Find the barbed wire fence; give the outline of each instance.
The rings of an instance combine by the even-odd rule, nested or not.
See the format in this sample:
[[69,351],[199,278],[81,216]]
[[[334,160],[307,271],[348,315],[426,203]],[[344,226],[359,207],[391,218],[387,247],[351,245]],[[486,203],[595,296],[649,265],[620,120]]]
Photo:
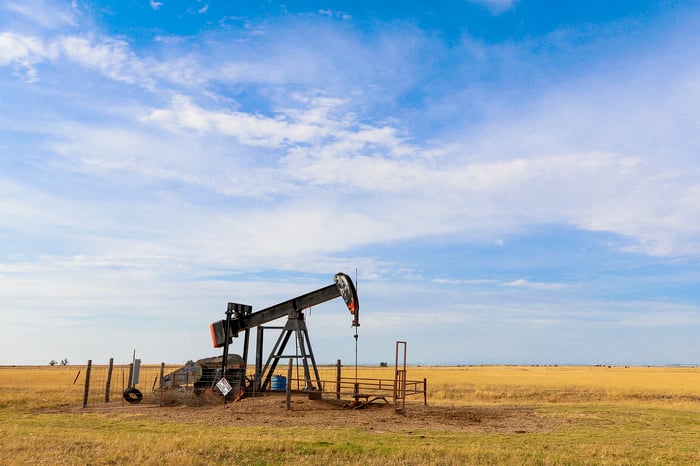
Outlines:
[[123,404],[143,401],[153,404],[162,405],[160,382],[164,368],[164,364],[158,365],[141,365],[140,363],[120,364],[115,365],[112,358],[107,365],[93,365],[90,359],[87,364],[85,374],[85,386],[83,396],[83,408],[95,403],[110,404],[119,403]]
[[[159,406],[165,406],[182,404],[193,406],[224,403],[223,397],[214,390],[195,390],[195,379],[181,381],[176,389],[163,387],[163,376],[182,366],[159,364],[142,364],[137,360],[128,364],[114,364],[111,358],[107,365],[95,365],[88,361],[85,371],[85,383],[82,406],[124,406],[136,403]],[[309,394],[310,399],[315,395],[326,400],[355,400],[362,399],[366,401],[381,400],[390,403],[394,401],[394,379],[358,378],[356,372],[350,366],[343,369],[339,360],[336,365],[318,366],[318,373],[321,384],[320,390],[308,390],[307,382],[302,369],[298,364],[292,366],[291,373],[287,367],[278,367],[272,377],[272,384],[265,393],[268,397],[258,397],[255,393],[251,394],[257,404],[278,403],[273,395],[285,393],[287,386],[295,393]],[[426,404],[427,380],[418,381],[409,381],[405,389],[408,395],[421,395]],[[247,374],[247,380],[253,380],[254,374]]]

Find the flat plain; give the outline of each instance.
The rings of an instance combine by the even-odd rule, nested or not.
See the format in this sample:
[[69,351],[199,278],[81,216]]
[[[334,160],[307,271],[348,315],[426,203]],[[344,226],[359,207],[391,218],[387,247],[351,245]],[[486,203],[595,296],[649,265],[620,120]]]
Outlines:
[[[305,395],[294,395],[290,411],[281,395],[244,399],[237,403],[209,403],[162,406],[146,402],[132,405],[119,400],[108,403],[92,403],[82,409],[83,379],[80,366],[38,367],[0,367],[0,464],[323,464],[403,465],[442,464],[700,464],[700,369],[696,367],[636,367],[502,366],[408,367],[408,380],[427,380],[427,406],[421,396],[408,397],[405,415],[396,414],[391,404],[380,402],[355,410],[336,402],[311,400]],[[364,378],[393,379],[394,368],[360,367],[357,376]]]

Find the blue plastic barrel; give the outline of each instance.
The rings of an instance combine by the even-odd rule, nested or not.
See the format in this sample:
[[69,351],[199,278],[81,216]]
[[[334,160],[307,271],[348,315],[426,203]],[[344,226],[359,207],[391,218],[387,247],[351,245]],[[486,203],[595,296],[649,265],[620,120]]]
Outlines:
[[284,376],[279,375],[275,375],[272,377],[271,386],[271,390],[274,391],[286,391],[286,377]]

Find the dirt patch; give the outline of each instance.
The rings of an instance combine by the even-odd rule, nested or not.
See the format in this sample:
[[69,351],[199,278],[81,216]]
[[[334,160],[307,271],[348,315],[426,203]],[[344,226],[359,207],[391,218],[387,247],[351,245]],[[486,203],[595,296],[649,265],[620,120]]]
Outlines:
[[108,412],[112,415],[127,418],[146,418],[168,422],[186,423],[210,426],[273,427],[357,428],[375,432],[458,431],[510,433],[552,432],[564,423],[561,419],[545,415],[533,408],[518,406],[428,406],[421,404],[407,404],[405,415],[396,414],[392,406],[384,403],[371,404],[359,409],[351,409],[344,403],[296,398],[292,400],[291,410],[287,410],[284,398],[273,396],[269,397],[243,399],[237,403],[196,406],[176,406],[162,407],[144,404],[133,405],[112,403],[108,405],[95,404],[85,409],[77,407],[67,407],[50,410],[50,412],[97,413]]

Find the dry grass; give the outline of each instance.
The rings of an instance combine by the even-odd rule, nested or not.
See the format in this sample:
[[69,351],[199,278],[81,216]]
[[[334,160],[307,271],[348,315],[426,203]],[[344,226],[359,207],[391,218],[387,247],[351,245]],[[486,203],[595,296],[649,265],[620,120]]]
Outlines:
[[[0,368],[0,464],[361,464],[365,465],[428,464],[700,464],[700,368],[551,367],[409,367],[408,380],[428,379],[429,408],[422,408],[420,402],[409,406],[408,416],[396,416],[391,409],[359,411],[287,412],[278,401],[247,412],[241,406],[193,408],[184,407],[166,408],[129,407],[106,411],[80,409],[84,380],[82,375],[73,383],[80,367]],[[359,377],[392,379],[394,369],[366,367],[358,370]],[[343,376],[351,376],[349,367]]]
[[432,402],[528,402],[598,402],[602,401],[615,402],[623,401],[700,402],[700,368],[636,367],[557,367],[548,366],[526,367],[480,366],[476,367],[416,368],[410,373],[429,379],[429,396]]
[[[407,379],[417,381],[428,380],[428,398],[432,404],[447,404],[452,405],[482,403],[585,402],[615,402],[626,401],[695,403],[700,401],[700,367],[550,366],[419,366],[408,368]],[[394,369],[390,367],[359,367],[357,377],[393,379]],[[344,368],[343,377],[354,377],[354,368]]]
[[[0,408],[10,407],[15,408],[32,409],[41,407],[74,404],[80,404],[82,397],[84,380],[82,376],[83,368],[71,366],[37,367],[38,366],[16,367],[0,367]],[[80,370],[81,372],[81,379],[72,384]]]

